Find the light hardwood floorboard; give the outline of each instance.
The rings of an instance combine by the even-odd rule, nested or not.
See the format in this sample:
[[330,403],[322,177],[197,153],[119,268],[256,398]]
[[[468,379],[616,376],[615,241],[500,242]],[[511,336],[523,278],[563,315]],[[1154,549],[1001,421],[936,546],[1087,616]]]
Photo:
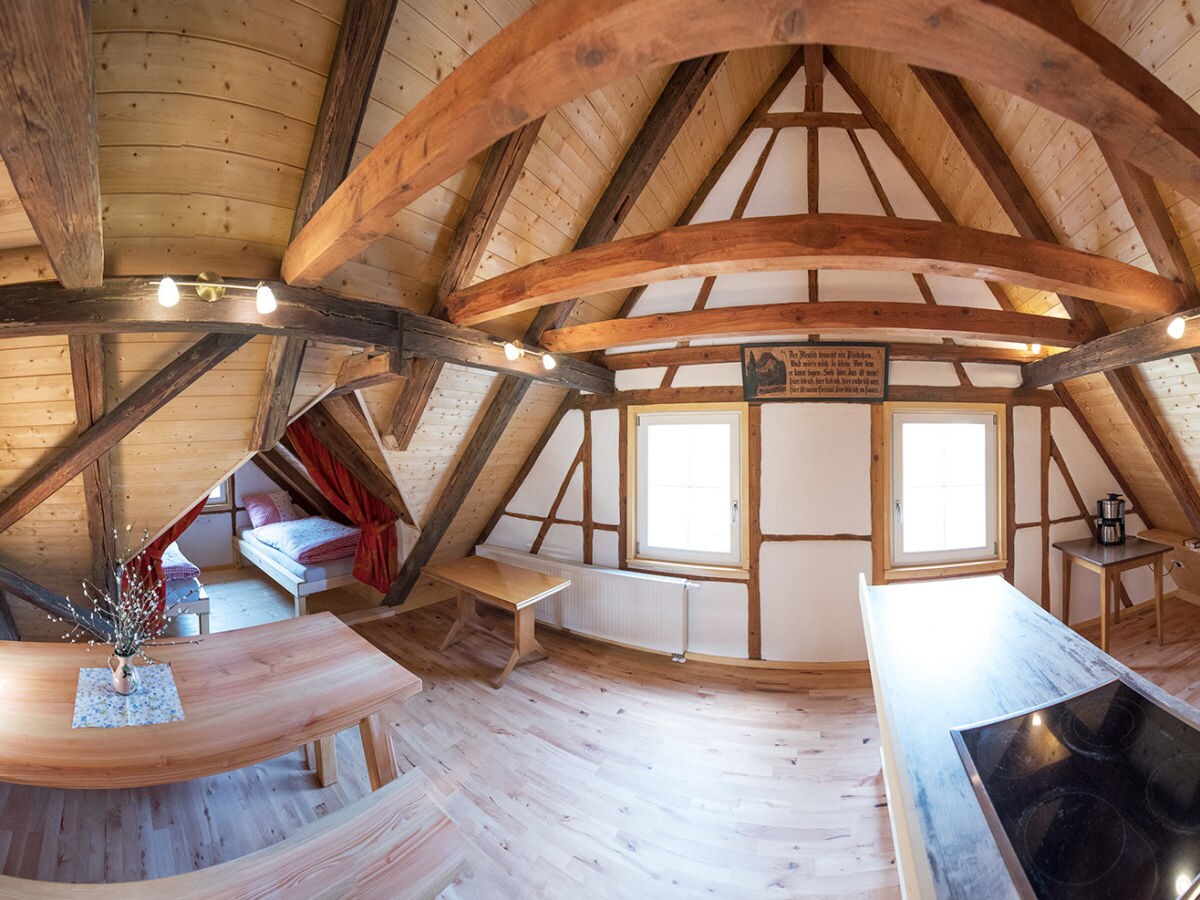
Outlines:
[[[359,631],[425,680],[424,692],[385,711],[402,770],[420,766],[471,846],[470,868],[445,894],[450,897],[801,896],[899,896],[879,770],[878,733],[866,675],[747,670],[663,659],[539,629],[551,658],[519,667],[500,692],[487,685],[510,651],[511,622],[499,613],[483,611],[487,631],[471,633],[443,654],[435,651],[452,618],[450,603],[362,626]],[[154,877],[211,865],[277,842],[304,823],[352,801],[368,790],[361,748],[353,730],[338,737],[340,781],[322,790],[298,753],[226,775],[161,788],[117,791],[59,791],[0,785],[0,861],[4,872],[52,880],[98,881]],[[1169,599],[1165,611],[1168,644],[1159,649],[1153,635],[1153,616],[1138,612],[1123,616],[1112,637],[1114,655],[1194,704],[1200,700],[1200,608]],[[230,628],[288,616],[291,598],[252,571],[205,574],[213,599],[213,628]],[[322,602],[347,609],[362,602],[330,593]]]

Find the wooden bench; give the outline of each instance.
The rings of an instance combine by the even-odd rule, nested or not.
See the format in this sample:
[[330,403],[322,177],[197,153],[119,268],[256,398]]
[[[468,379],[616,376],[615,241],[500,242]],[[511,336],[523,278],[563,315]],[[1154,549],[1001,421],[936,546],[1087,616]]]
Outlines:
[[429,780],[415,769],[350,805],[310,823],[279,843],[234,860],[184,874],[138,882],[81,884],[40,881],[0,875],[1,900],[50,900],[54,898],[86,898],[90,900],[137,900],[141,898],[170,898],[174,900],[199,900],[203,898],[376,898],[434,898],[453,882],[465,862],[465,843],[456,828],[428,792]]

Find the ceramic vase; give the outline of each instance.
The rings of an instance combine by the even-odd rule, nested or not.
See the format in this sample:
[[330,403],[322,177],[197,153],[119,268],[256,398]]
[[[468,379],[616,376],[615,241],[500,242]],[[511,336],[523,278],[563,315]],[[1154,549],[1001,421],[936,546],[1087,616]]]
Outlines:
[[112,674],[113,688],[116,693],[123,696],[131,694],[137,689],[139,682],[139,676],[132,656],[121,656],[114,654],[109,659]]

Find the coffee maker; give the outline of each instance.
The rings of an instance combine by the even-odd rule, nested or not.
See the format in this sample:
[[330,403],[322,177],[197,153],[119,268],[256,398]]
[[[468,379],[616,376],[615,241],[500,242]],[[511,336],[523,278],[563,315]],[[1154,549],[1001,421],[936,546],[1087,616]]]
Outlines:
[[1125,502],[1119,493],[1109,493],[1106,499],[1097,500],[1096,539],[1101,544],[1111,545],[1124,543],[1126,538],[1125,527]]

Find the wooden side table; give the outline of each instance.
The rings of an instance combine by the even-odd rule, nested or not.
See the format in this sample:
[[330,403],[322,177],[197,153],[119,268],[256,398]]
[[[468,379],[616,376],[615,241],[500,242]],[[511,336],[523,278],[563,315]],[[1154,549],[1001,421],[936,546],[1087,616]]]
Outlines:
[[[1168,545],[1129,536],[1124,543],[1112,545],[1101,544],[1093,539],[1058,542],[1052,545],[1063,553],[1063,623],[1069,626],[1070,588],[1072,563],[1100,574],[1101,637],[1100,647],[1103,652],[1108,652],[1108,623],[1110,602],[1119,607],[1118,592],[1115,588],[1122,572],[1148,564],[1153,566],[1155,591],[1156,625],[1159,644],[1163,643],[1162,615],[1163,561],[1166,554],[1174,549]],[[1119,619],[1119,608],[1114,610],[1115,618]]]
[[535,571],[501,563],[482,557],[474,556],[423,567],[422,573],[459,589],[457,617],[439,649],[444,650],[456,640],[465,627],[480,624],[476,609],[476,600],[512,612],[514,616],[514,649],[494,686],[499,689],[504,684],[518,662],[535,653],[547,655],[534,635],[536,603],[570,586],[571,581]]

